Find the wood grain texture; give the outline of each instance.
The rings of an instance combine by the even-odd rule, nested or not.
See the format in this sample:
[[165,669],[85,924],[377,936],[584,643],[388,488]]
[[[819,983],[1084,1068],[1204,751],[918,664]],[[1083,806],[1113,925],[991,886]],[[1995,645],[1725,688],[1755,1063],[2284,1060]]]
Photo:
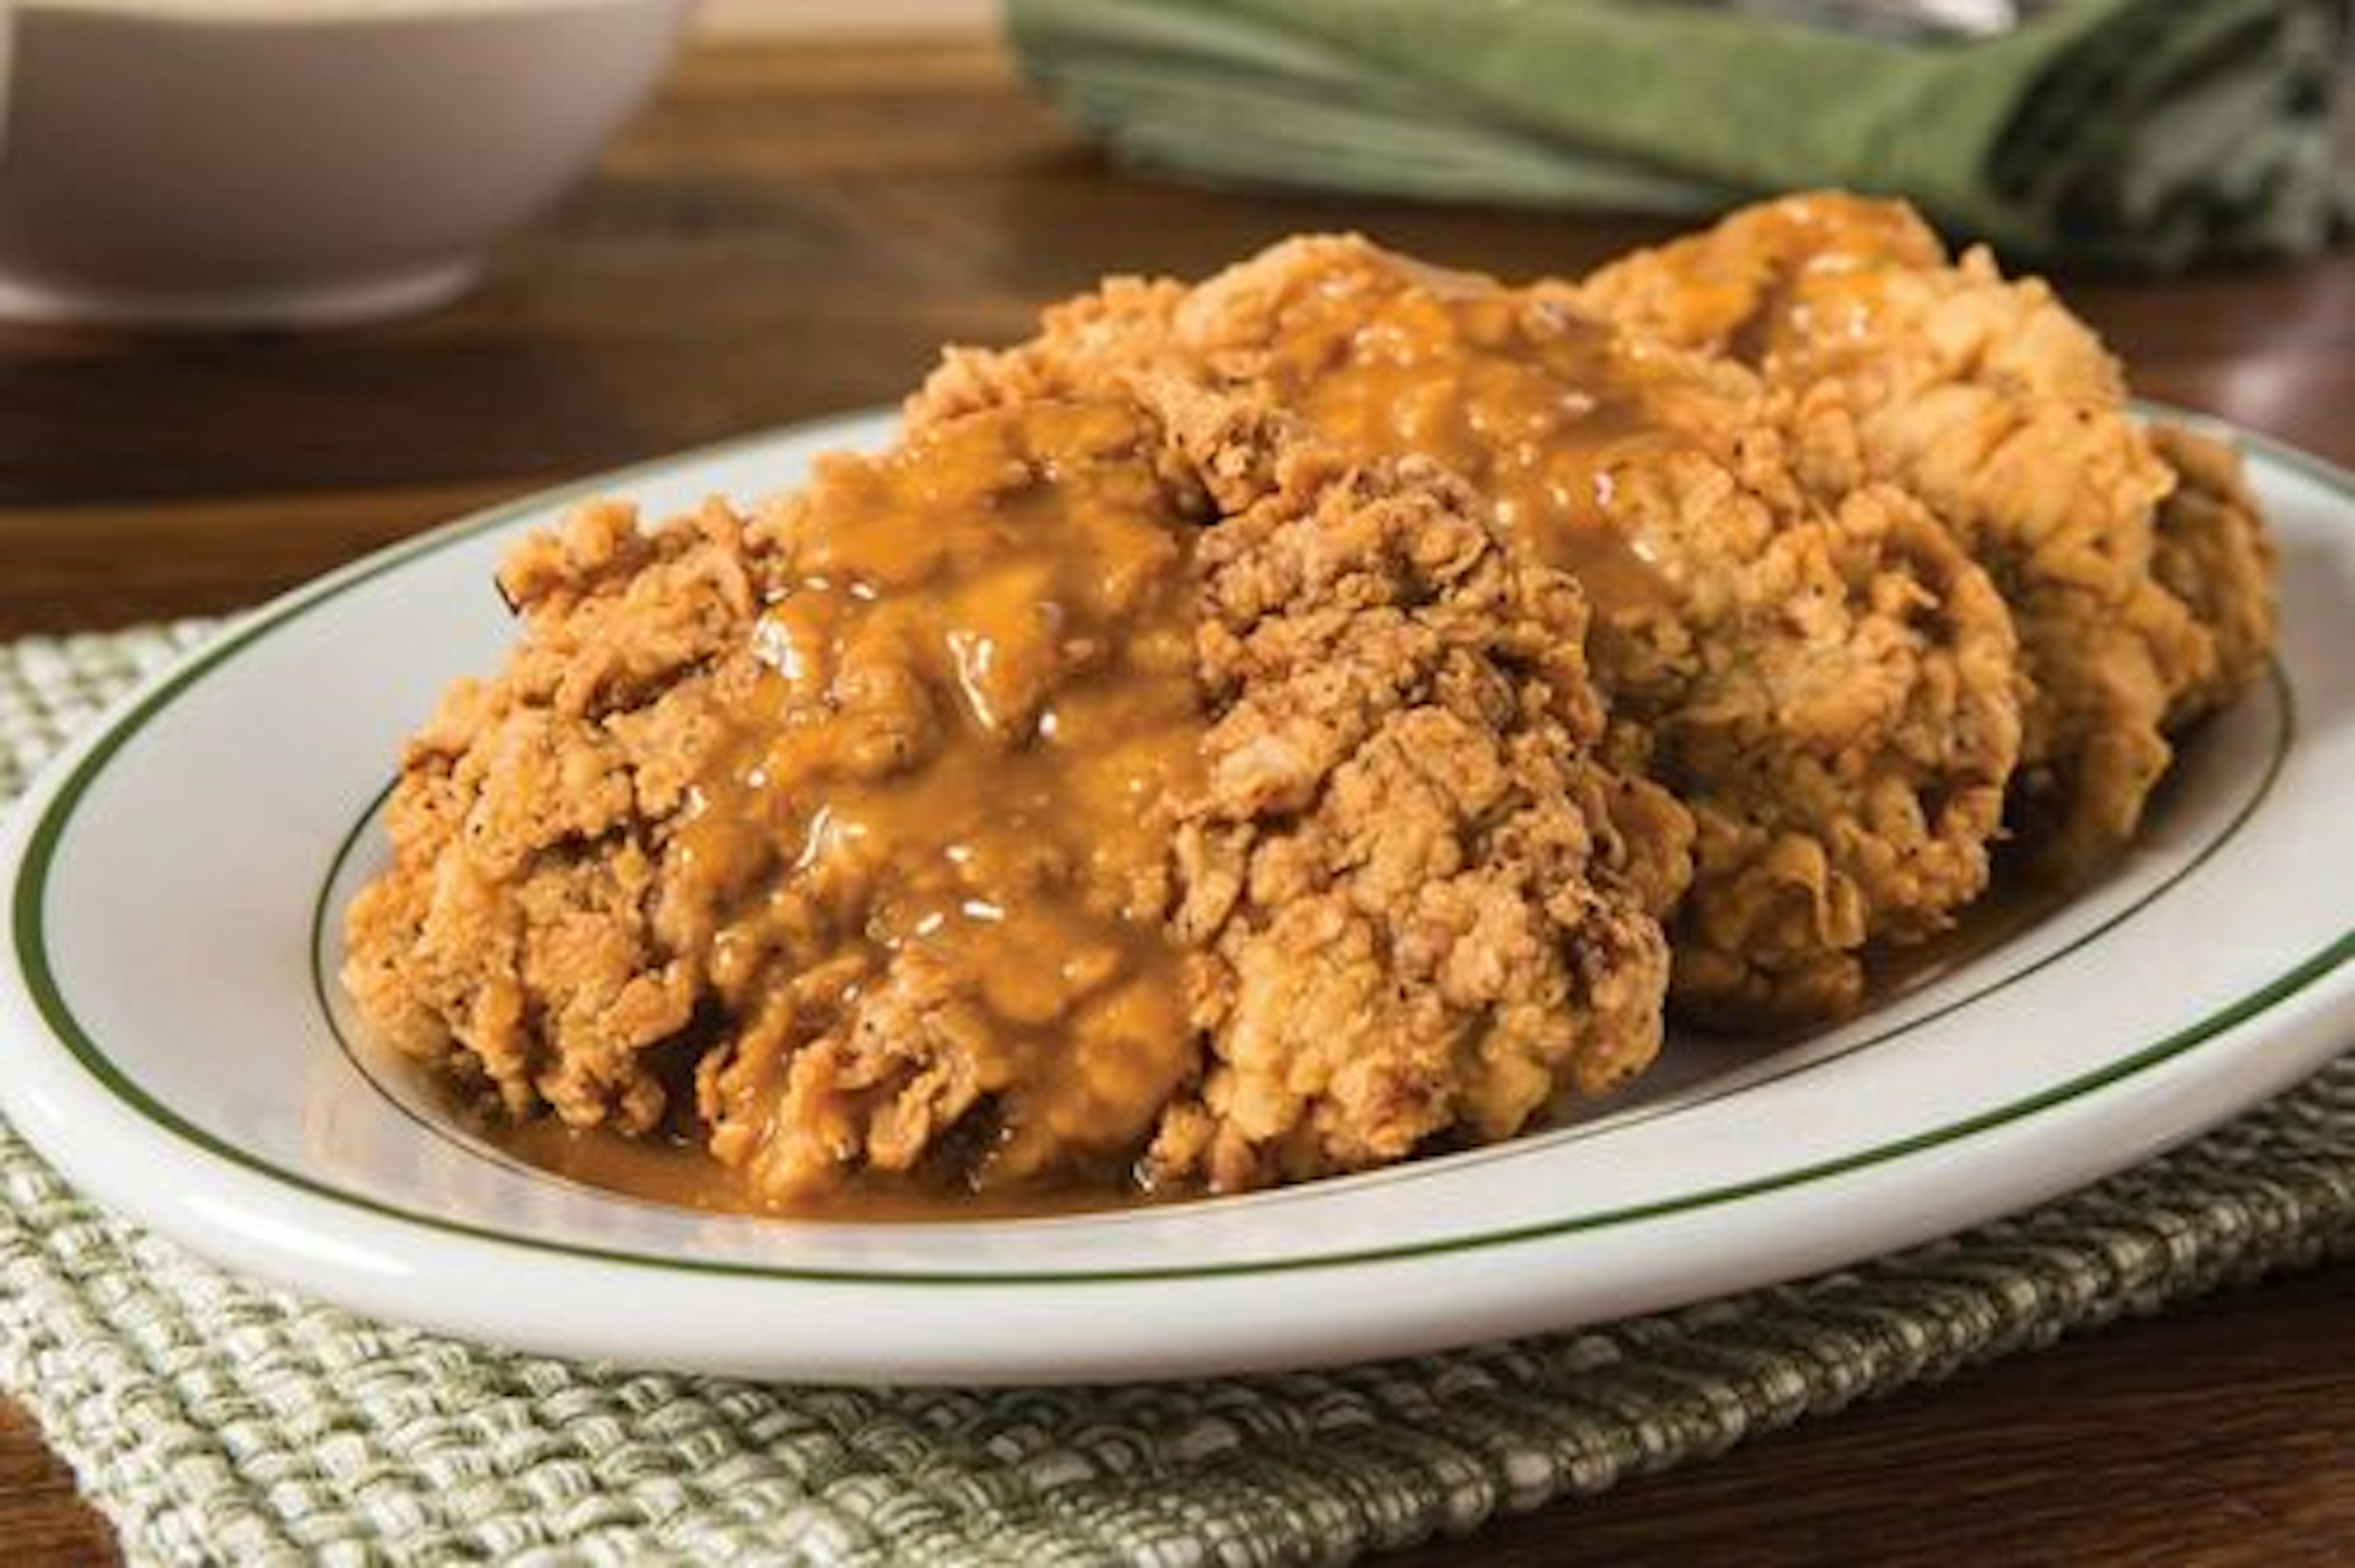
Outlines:
[[2355,1562],[2355,1368],[2347,1353],[2355,1325],[2355,1267],[2345,1265],[2217,1296],[2155,1320],[2121,1325],[2040,1354],[2017,1357],[1766,1438],[1714,1461],[1496,1523],[1475,1537],[1382,1558],[1385,1568],[1455,1568],[1459,1564],[1639,1568],[1660,1563],[2115,1565],[2119,1568],[2321,1568]]
[[[1357,227],[1410,249],[1506,272],[1574,269],[1665,231],[1657,223],[1226,194],[1118,176],[1015,85],[1002,56],[979,44],[901,42],[880,47],[711,47],[696,53],[574,199],[497,258],[485,288],[453,309],[421,320],[339,335],[157,338],[0,325],[0,635],[101,625],[243,604],[388,540],[554,478],[899,395],[943,342],[1014,336],[1041,303],[1115,270],[1203,271],[1295,229]],[[1709,1562],[2299,1564],[2355,1561],[2355,1265],[2343,1264],[1985,1370],[1754,1444],[1723,1459],[1398,1555],[1398,1564]],[[2138,387],[2355,464],[2355,257],[2178,280],[2063,279],[2069,295],[2131,360]],[[0,1563],[112,1563],[112,1541],[18,1412],[0,1405]]]
[[71,1470],[45,1446],[37,1427],[16,1403],[0,1398],[0,1563],[56,1565],[59,1568],[112,1568],[122,1558],[106,1521],[79,1498]]

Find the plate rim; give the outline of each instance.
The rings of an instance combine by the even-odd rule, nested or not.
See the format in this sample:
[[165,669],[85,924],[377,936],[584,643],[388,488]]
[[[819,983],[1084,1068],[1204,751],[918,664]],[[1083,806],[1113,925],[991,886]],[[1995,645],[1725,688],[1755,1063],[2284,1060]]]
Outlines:
[[[253,610],[131,690],[30,782],[8,816],[16,863],[10,893],[9,955],[51,1047],[62,1044],[83,1074],[122,1108],[207,1158],[297,1194],[434,1235],[645,1270],[776,1282],[933,1288],[1116,1285],[1334,1271],[1507,1247],[1711,1210],[1901,1161],[2033,1116],[2158,1067],[2261,1018],[2328,977],[2355,957],[2355,926],[2263,983],[2100,1067],[1970,1115],[1836,1157],[1673,1197],[1483,1232],[1330,1253],[1148,1267],[951,1272],[812,1266],[639,1252],[506,1230],[412,1209],[282,1168],[190,1123],[125,1073],[76,1018],[50,967],[44,929],[44,897],[57,848],[80,801],[131,738],[186,691],[272,631],[384,574],[485,532],[647,478],[783,441],[823,442],[829,432],[870,429],[892,411],[884,406],[791,423],[653,458],[502,502],[364,557]],[[2224,430],[2247,449],[2314,482],[2355,508],[2355,471],[2212,417],[2137,400],[2137,411]],[[2262,784],[2224,833],[2150,896],[2178,886],[2262,804],[2293,744],[2296,729],[2295,692],[2276,660],[2270,667],[2283,706],[2284,738]],[[2151,901],[2147,897],[2085,935],[2089,941]]]

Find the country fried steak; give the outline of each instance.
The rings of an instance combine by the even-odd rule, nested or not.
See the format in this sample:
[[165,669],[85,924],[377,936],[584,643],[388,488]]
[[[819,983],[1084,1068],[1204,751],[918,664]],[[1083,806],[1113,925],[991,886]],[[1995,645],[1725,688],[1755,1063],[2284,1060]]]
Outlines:
[[1509,282],[1429,266],[1349,235],[1288,240],[1205,281],[1117,279],[1050,310],[1028,342],[946,352],[886,452],[822,458],[794,493],[645,524],[623,504],[595,502],[514,546],[497,576],[518,634],[502,669],[453,686],[406,748],[384,822],[390,858],[347,910],[344,984],[372,1027],[491,1122],[689,1147],[756,1210],[897,1194],[930,1201],[1236,1191],[1364,1169],[1556,1124],[1647,1068],[1669,1019],[1756,1033],[1849,1017],[2007,875],[2094,873],[2135,830],[2178,747],[2266,667],[2276,634],[2274,543],[2230,445],[2129,411],[2117,364],[2046,286],[1947,251],[1908,208],[1828,193],[1764,204],[1579,281]]
[[1865,474],[1910,490],[2002,591],[2019,631],[2024,732],[2009,825],[2044,866],[2071,877],[2097,867],[2133,834],[2184,726],[2247,686],[2269,653],[2273,629],[2271,555],[2232,452],[2174,426],[2133,419],[2117,361],[2041,279],[2008,280],[1983,248],[1952,260],[1929,226],[1903,204],[1822,193],[1759,204],[1700,234],[1613,262],[1580,285],[1580,297],[1640,336],[1739,360],[1800,401],[1804,419],[1837,421],[1849,432]]

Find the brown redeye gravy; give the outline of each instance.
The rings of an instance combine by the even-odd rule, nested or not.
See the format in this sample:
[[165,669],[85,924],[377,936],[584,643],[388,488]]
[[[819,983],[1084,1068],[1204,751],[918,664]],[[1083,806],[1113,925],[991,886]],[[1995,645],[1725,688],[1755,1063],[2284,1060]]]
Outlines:
[[722,1164],[690,1134],[630,1137],[605,1127],[576,1129],[550,1117],[524,1122],[485,1118],[470,1129],[516,1159],[548,1173],[625,1197],[707,1212],[852,1222],[945,1221],[1056,1216],[1144,1206],[1156,1198],[1131,1185],[1030,1187],[1013,1191],[947,1189],[867,1176],[817,1195],[769,1198],[754,1188],[739,1170]]
[[[886,457],[828,459],[805,491],[757,519],[752,536],[782,567],[753,624],[751,654],[715,681],[684,811],[667,836],[660,923],[674,947],[695,955],[718,1002],[720,1047],[698,1073],[695,1099],[713,1151],[755,1208],[827,1198],[864,1185],[971,1194],[1120,1177],[1197,1058],[1176,947],[1166,936],[1171,803],[1197,785],[1204,720],[1194,677],[1190,519],[1157,464],[1158,441],[1136,411],[1116,403],[1038,403],[967,418],[919,432]],[[730,1195],[692,1162],[676,1176],[662,1157],[591,1151],[597,1140],[527,1126],[502,1136],[521,1156],[710,1204]]]
[[[1900,210],[1879,202],[1838,197],[1795,198],[1761,214],[1743,264],[1754,266],[1760,254],[1777,259],[1771,280],[1726,337],[1726,351],[1747,366],[1761,367],[1796,355],[1821,368],[1849,350],[1887,341],[1882,316],[1888,274],[1942,263],[1943,258],[1917,223]],[[1728,286],[1721,293],[1730,304],[1742,299],[1743,289]],[[1700,282],[1688,277],[1683,283],[1689,291]]]
[[1657,607],[1671,592],[1656,567],[1614,521],[1614,465],[1633,453],[1678,443],[1651,414],[1640,354],[1614,328],[1540,291],[1508,291],[1479,278],[1411,266],[1401,275],[1356,279],[1356,288],[1296,301],[1263,368],[1273,392],[1316,431],[1365,456],[1429,456],[1471,483],[1488,500],[1502,528],[1580,581],[1600,616]]

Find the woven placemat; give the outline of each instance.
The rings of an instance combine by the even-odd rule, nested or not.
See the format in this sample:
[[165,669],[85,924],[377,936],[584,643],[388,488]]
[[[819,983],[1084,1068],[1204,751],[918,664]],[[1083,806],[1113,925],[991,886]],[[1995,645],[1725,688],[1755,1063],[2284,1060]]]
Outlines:
[[[2169,1157],[2023,1216],[1854,1270],[1593,1331],[1325,1373],[1093,1391],[854,1392],[620,1372],[507,1354],[373,1322],[229,1276],[85,1202],[13,1136],[0,1129],[0,1383],[28,1406],[138,1562],[415,1562],[1257,1565],[1346,1558],[1718,1453],[1748,1436],[2260,1274],[2355,1252],[2355,1055],[2297,1089]],[[0,645],[0,800],[111,696],[205,629],[186,625]]]

